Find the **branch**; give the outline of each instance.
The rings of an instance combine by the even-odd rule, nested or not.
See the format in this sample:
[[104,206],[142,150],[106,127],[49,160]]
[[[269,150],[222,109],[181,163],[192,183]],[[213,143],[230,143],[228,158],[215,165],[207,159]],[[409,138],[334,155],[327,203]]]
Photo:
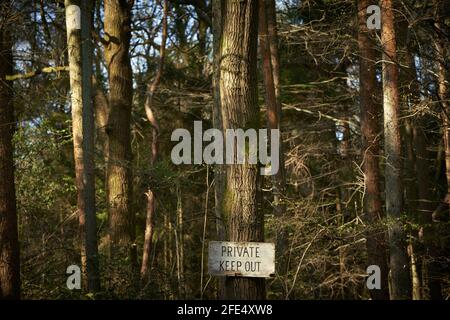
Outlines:
[[108,40],[104,38],[100,35],[94,30],[92,30],[91,33],[91,35],[96,42],[99,42],[105,46],[109,44],[109,42]]
[[351,121],[342,119],[339,119],[329,115],[323,113],[319,111],[313,111],[297,107],[293,105],[289,105],[285,104],[285,110],[294,110],[316,116],[320,119],[323,118],[330,120],[336,123],[346,123],[349,125],[355,125],[355,123]]
[[152,155],[151,160],[152,164],[156,161],[158,150],[158,140],[160,129],[157,121],[152,109],[153,105],[153,97],[156,90],[160,82],[161,81],[164,63],[167,35],[167,28],[168,4],[168,0],[164,0],[164,5],[162,23],[162,30],[160,52],[160,59],[157,71],[155,78],[152,82],[148,84],[148,88],[147,95],[145,103],[145,111],[148,119],[152,127],[152,137],[153,135],[152,144]]
[[173,0],[171,1],[175,4],[182,5],[190,5],[194,6],[197,10],[198,18],[202,20],[211,28],[212,22],[210,15],[206,12],[209,11],[209,7],[205,7],[204,3],[198,0]]
[[56,67],[45,67],[41,69],[22,74],[8,75],[5,76],[5,80],[8,81],[12,81],[20,79],[27,79],[44,73],[65,72],[69,71],[69,67],[67,66],[60,66]]

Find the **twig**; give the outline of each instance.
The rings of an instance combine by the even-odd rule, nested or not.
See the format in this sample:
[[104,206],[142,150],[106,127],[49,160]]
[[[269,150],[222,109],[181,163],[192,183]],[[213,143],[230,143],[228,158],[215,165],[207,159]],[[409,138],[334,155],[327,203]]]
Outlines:
[[69,71],[69,67],[67,66],[60,66],[56,67],[47,67],[26,73],[20,74],[10,75],[6,75],[5,78],[6,81],[12,81],[20,79],[27,79],[44,73],[65,72]]

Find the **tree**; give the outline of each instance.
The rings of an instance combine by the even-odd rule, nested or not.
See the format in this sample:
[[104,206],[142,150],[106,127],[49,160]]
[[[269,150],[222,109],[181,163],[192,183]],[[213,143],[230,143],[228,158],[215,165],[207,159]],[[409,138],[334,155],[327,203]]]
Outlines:
[[87,276],[87,289],[94,292],[99,290],[100,282],[98,260],[96,214],[95,201],[94,150],[94,114],[91,93],[91,85],[92,67],[90,38],[91,34],[91,2],[86,0],[79,1],[73,0],[65,0],[66,9],[68,49],[71,93],[72,121],[72,127],[77,195],[77,203],[80,231],[81,253],[81,259],[83,270]]
[[[445,8],[445,2],[435,1],[435,21],[434,25],[436,32],[434,39],[434,44],[436,49],[437,73],[437,97],[441,110],[441,114],[443,125],[443,136],[445,160],[445,173],[447,185],[447,190],[444,202],[450,210],[450,135],[449,112],[450,112],[448,96],[448,56],[449,50],[448,41],[445,41],[446,33],[444,19],[446,14],[445,10],[448,10],[448,4]],[[442,300],[442,291],[440,278],[441,268],[438,258],[438,252],[446,248],[440,248],[444,242],[440,239],[447,232],[438,230],[445,227],[438,228],[438,225],[445,221],[447,214],[439,214],[433,214],[433,217],[428,216],[428,222],[432,222],[434,231],[434,243],[430,244],[431,250],[434,254],[428,268],[430,278],[429,283],[430,298],[434,300]]]
[[[275,6],[274,1],[269,1],[259,0],[259,49],[262,61],[263,76],[265,92],[265,98],[267,121],[268,128],[271,130],[280,130],[281,106],[280,100],[279,67],[279,60],[277,44],[277,36],[275,10]],[[274,215],[281,220],[285,212],[285,208],[282,202],[282,196],[285,191],[285,184],[284,165],[282,148],[281,146],[278,172],[272,178],[273,207]],[[287,249],[287,236],[283,227],[277,233],[277,238],[276,242],[277,246],[276,250],[278,259],[278,273],[283,275],[286,271],[286,262],[284,257]]]
[[128,257],[132,265],[136,264],[135,229],[135,220],[132,205],[132,157],[130,133],[130,127],[133,89],[132,84],[132,72],[129,54],[131,34],[131,11],[134,1],[118,0],[105,0],[105,16],[104,20],[105,38],[105,58],[108,72],[109,90],[109,113],[106,131],[108,148],[106,182],[109,223],[109,236],[111,256],[124,261]]
[[[223,1],[219,0],[212,0],[212,23],[213,45],[213,71],[212,80],[213,92],[212,119],[213,127],[222,131],[222,121],[220,99],[220,43],[222,24],[222,7]],[[223,208],[223,198],[225,186],[225,177],[224,166],[220,164],[216,164],[214,167],[214,200],[215,204],[214,209],[215,218],[216,236],[217,240],[225,241],[226,237],[226,231]],[[219,278],[217,284],[218,290],[218,298],[223,299],[226,297],[225,282],[223,278]]]
[[411,299],[411,294],[410,275],[408,258],[406,252],[406,240],[402,222],[403,202],[401,139],[399,121],[399,99],[396,37],[394,25],[394,18],[392,0],[383,0],[381,9],[382,25],[381,39],[383,50],[383,99],[384,121],[384,145],[386,161],[385,170],[386,210],[388,221],[389,247],[390,253],[391,290],[391,299]]
[[[160,52],[160,59],[157,72],[154,80],[149,84],[144,108],[149,122],[152,127],[151,161],[151,164],[154,165],[157,159],[158,151],[158,138],[160,130],[159,126],[153,111],[153,96],[161,80],[163,71],[167,36],[167,19],[169,7],[167,0],[164,0],[163,11]],[[141,279],[145,279],[149,272],[149,260],[151,252],[152,240],[154,227],[155,199],[153,191],[149,188],[146,194],[148,200],[147,203],[147,213],[145,234],[143,255],[140,273],[141,273]]]
[[12,140],[15,126],[14,117],[13,94],[12,83],[6,83],[6,75],[12,74],[13,66],[12,43],[10,28],[11,28],[12,6],[11,1],[4,1],[0,6],[1,23],[0,26],[0,299],[20,299],[20,267],[18,233],[16,201],[14,177],[14,168],[13,147]]
[[375,99],[376,87],[376,71],[375,67],[376,55],[375,44],[373,40],[373,35],[369,32],[366,22],[367,18],[366,11],[368,4],[367,0],[358,1],[358,15],[359,29],[358,31],[359,63],[360,90],[359,88],[361,121],[362,153],[365,191],[364,198],[364,208],[365,218],[368,223],[367,239],[366,242],[368,257],[368,265],[379,265],[381,272],[381,290],[371,290],[370,292],[373,299],[389,299],[388,274],[386,245],[384,236],[383,213],[380,186],[379,151],[379,118],[380,112],[379,107]]
[[[220,43],[220,99],[223,130],[243,128],[259,128],[256,74],[258,12],[258,0],[247,0],[245,1],[226,1],[223,5],[222,29]],[[259,198],[259,186],[260,180],[258,166],[252,165],[248,164],[226,166],[226,183],[223,202],[224,215],[228,222],[229,240],[234,241],[262,241],[264,236],[263,231],[263,217],[258,208]],[[263,278],[250,278],[228,277],[226,281],[227,297],[231,299],[263,299],[265,295],[265,283]]]

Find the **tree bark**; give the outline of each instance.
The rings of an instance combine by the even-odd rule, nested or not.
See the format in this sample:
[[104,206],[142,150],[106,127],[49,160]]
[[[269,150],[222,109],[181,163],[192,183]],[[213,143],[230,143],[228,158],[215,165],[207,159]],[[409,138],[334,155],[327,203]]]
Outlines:
[[131,32],[131,11],[134,1],[118,0],[104,0],[105,14],[104,25],[106,42],[105,51],[105,57],[109,79],[109,105],[110,109],[106,131],[108,136],[107,175],[107,200],[109,220],[109,239],[111,256],[124,261],[129,257],[132,267],[136,267],[135,224],[135,219],[131,201],[132,193],[132,157],[130,133],[130,123],[132,103],[132,72],[129,55]]
[[394,26],[394,18],[392,0],[382,0],[382,6],[381,10],[382,20],[382,26],[381,39],[383,50],[383,96],[384,118],[384,144],[386,161],[385,170],[386,209],[388,221],[388,226],[390,257],[390,268],[392,283],[391,299],[411,299],[411,287],[408,257],[406,251],[406,242],[402,219],[403,209],[403,195],[402,176],[401,139],[399,123],[399,102],[398,73],[396,47],[396,36]]
[[140,273],[141,273],[141,280],[145,280],[149,273],[149,263],[151,255],[152,241],[154,230],[154,196],[152,191],[148,190],[146,194],[147,198],[147,210],[146,225],[144,239],[143,255]]
[[[442,110],[441,115],[443,122],[443,135],[445,159],[445,169],[447,184],[447,193],[443,202],[447,204],[450,211],[450,126],[449,122],[450,110],[448,102],[447,74],[448,58],[448,42],[445,41],[443,27],[444,23],[443,21],[445,8],[437,2],[436,4],[436,18],[435,27],[439,33],[435,35],[436,59],[438,62],[438,86],[437,90],[439,102]],[[441,219],[437,214],[436,217],[432,217],[434,237],[431,241],[432,242],[430,250],[432,255],[428,268],[429,280],[429,293],[432,300],[442,300],[441,273],[441,267],[439,262],[436,258],[440,255],[439,253],[445,250],[440,244],[440,238],[444,236],[439,225],[444,224]]]
[[[220,97],[220,44],[222,25],[222,9],[223,0],[212,0],[212,22],[213,44],[213,100],[212,117],[213,127],[222,131],[223,131]],[[215,204],[214,208],[216,232],[216,239],[224,241],[227,238],[226,231],[223,208],[223,198],[225,187],[225,174],[224,165],[218,164],[214,164],[214,194]],[[226,299],[225,279],[221,277],[217,279],[217,297],[220,299]]]
[[[223,3],[222,33],[220,47],[220,93],[223,130],[242,128],[259,128],[259,119],[256,76],[258,11],[258,0],[248,0],[246,1],[227,1]],[[223,203],[224,216],[228,219],[229,237],[231,241],[263,241],[263,216],[258,209],[259,197],[259,169],[257,165],[247,164],[226,166],[226,184]],[[227,277],[226,282],[227,299],[265,299],[265,283],[263,278],[253,278]]]
[[273,78],[275,89],[275,93],[278,103],[279,113],[281,113],[281,102],[280,98],[281,94],[280,79],[280,62],[278,46],[278,34],[276,16],[276,7],[275,0],[266,0],[265,4],[267,23],[268,37],[270,49],[272,66]]
[[[275,39],[276,35],[276,21],[274,17],[269,17],[269,13],[274,14],[274,10],[270,10],[268,7],[275,4],[271,1],[259,0],[259,49],[262,60],[263,76],[265,92],[265,99],[268,129],[273,130],[280,130],[281,104],[279,94],[280,90],[279,85],[279,65],[277,44]],[[282,196],[285,190],[285,181],[283,155],[280,151],[280,163],[278,172],[272,177],[273,211],[276,218],[282,220],[285,212],[285,207],[282,202]],[[277,271],[279,275],[285,274],[287,270],[285,255],[287,246],[287,236],[282,221],[279,222],[281,226],[276,232]],[[271,32],[268,31],[269,19],[271,22]]]
[[[222,5],[223,1],[219,0],[213,0],[212,6],[213,12],[213,69],[213,108],[212,112],[213,116],[213,127],[222,131],[223,129],[220,98],[220,43],[222,24]],[[215,189],[215,206],[216,228],[217,236],[218,240],[225,240],[225,228],[223,218],[223,212],[222,208],[224,188],[224,171],[223,165],[216,164],[214,169]]]
[[74,151],[74,157],[77,193],[77,205],[80,231],[82,268],[87,278],[87,290],[93,292],[100,290],[98,262],[95,197],[94,154],[94,119],[91,90],[92,67],[90,37],[91,13],[92,9],[88,1],[65,0],[66,10],[73,5],[81,9],[81,29],[67,29],[68,50],[71,93],[72,119],[72,128]]
[[362,143],[362,152],[365,192],[364,197],[364,216],[368,225],[368,230],[366,233],[366,245],[368,257],[367,265],[379,265],[381,272],[381,289],[369,291],[373,300],[389,300],[388,275],[387,254],[384,228],[383,221],[383,213],[380,186],[380,181],[379,156],[380,148],[379,131],[380,109],[375,99],[375,92],[377,91],[375,66],[376,54],[375,44],[366,24],[366,9],[368,5],[368,0],[358,1],[358,19],[359,23],[358,42],[360,57],[360,104]]
[[[281,130],[282,109],[281,94],[280,71],[280,60],[278,46],[278,36],[276,16],[276,7],[275,0],[265,0],[265,8],[266,14],[268,42],[270,51],[270,55],[273,83],[275,92],[277,120],[277,128]],[[279,199],[275,199],[278,203],[276,210],[280,216],[285,213],[285,206],[279,203],[285,191],[286,185],[286,178],[283,142],[281,138],[280,142],[280,160],[279,171],[275,177],[278,190],[276,195]],[[285,239],[280,238],[282,243],[287,242],[287,235]],[[269,126],[275,129],[275,123],[274,121]],[[281,137],[281,131],[279,136]]]
[[10,32],[10,25],[7,16],[8,12],[11,7],[10,0],[6,3],[2,3],[3,9],[0,13],[2,21],[0,28],[0,299],[20,299],[20,265],[18,235],[17,214],[14,175],[14,167],[13,146],[12,141],[14,130],[14,120],[13,91],[12,84],[5,81],[6,75],[12,74],[13,68],[12,43]]

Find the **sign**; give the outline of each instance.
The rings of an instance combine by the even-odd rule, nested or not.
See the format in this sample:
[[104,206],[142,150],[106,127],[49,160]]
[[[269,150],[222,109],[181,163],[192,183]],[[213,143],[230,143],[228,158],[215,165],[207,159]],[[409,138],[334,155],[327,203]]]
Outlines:
[[263,277],[265,278],[274,276],[275,272],[275,245],[272,243],[248,242],[235,242],[209,241],[208,268],[208,274],[216,276],[231,276],[254,277]]

